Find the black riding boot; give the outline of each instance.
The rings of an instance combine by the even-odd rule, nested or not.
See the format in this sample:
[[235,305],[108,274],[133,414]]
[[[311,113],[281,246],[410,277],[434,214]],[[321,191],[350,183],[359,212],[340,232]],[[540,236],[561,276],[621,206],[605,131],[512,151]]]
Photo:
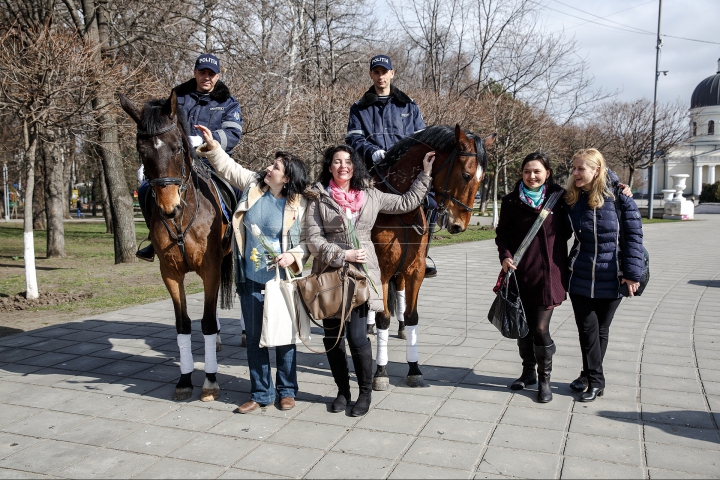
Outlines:
[[345,339],[341,338],[337,345],[333,348],[335,342],[335,338],[323,338],[323,342],[327,351],[327,356],[333,377],[338,388],[338,393],[336,399],[332,402],[331,411],[334,413],[345,412],[347,404],[351,401],[349,375],[349,371],[345,349]]
[[372,366],[372,347],[369,341],[365,346],[358,349],[350,348],[359,387],[359,395],[351,411],[352,416],[364,416],[368,411],[371,403],[372,383],[373,379]]
[[[426,262],[426,266],[424,278],[432,278],[437,276],[437,269],[435,265],[433,260],[427,255]],[[434,232],[437,226],[436,223],[428,223],[428,251],[432,240]],[[427,259],[429,259],[433,262],[433,266],[427,265]],[[431,218],[428,215],[427,218]]]
[[[151,216],[149,203],[154,204],[149,194],[151,186],[145,190],[144,198],[138,198],[141,211],[147,227],[150,228],[150,220]],[[136,257],[144,261],[153,262],[155,257],[155,250],[151,242],[149,245],[141,249],[138,249],[136,253]]]
[[517,343],[519,350],[520,357],[522,358],[522,364],[523,368],[521,376],[512,383],[510,387],[513,390],[521,390],[537,382],[536,365],[537,365],[533,346],[533,335],[529,333],[526,337],[518,339]]
[[550,380],[552,369],[552,357],[556,351],[556,347],[554,343],[549,346],[539,346],[535,345],[534,349],[537,362],[538,380],[538,396],[537,398],[539,403],[549,403],[552,399],[552,393],[550,385]]

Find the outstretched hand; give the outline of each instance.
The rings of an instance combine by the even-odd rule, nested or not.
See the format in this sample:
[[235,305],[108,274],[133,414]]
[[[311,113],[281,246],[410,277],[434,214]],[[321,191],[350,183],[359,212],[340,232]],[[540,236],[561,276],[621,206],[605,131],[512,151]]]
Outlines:
[[423,167],[424,171],[427,175],[431,175],[432,173],[432,169],[435,158],[435,153],[436,152],[432,151],[426,154],[423,160]]
[[194,125],[194,129],[195,128],[201,132],[204,142],[207,146],[206,150],[208,151],[213,150],[219,146],[219,142],[215,141],[210,130],[204,126],[200,125]]

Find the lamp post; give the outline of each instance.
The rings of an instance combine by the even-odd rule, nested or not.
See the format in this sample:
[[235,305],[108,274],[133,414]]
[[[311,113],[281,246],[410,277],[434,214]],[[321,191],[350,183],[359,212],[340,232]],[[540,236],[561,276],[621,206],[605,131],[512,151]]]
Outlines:
[[10,219],[9,214],[9,197],[8,182],[7,184],[8,178],[8,172],[7,165],[5,162],[3,165],[3,173],[4,195],[4,218],[7,223]]
[[659,64],[660,50],[662,46],[662,40],[660,36],[661,20],[662,0],[659,0],[658,25],[657,31],[656,52],[655,77],[654,86],[653,115],[652,121],[651,140],[649,183],[648,195],[649,199],[648,208],[648,218],[653,219],[653,204],[655,188],[655,142],[656,120],[657,93],[658,81],[660,73],[667,75],[667,71],[659,72]]

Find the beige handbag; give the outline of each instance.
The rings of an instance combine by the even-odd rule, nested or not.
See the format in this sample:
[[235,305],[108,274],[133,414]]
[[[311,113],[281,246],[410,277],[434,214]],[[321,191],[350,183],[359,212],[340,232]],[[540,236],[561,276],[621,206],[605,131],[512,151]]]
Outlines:
[[367,301],[370,294],[366,275],[361,271],[349,263],[345,263],[339,268],[329,268],[329,264],[342,252],[339,252],[319,273],[310,275],[296,280],[296,287],[306,311],[316,325],[323,327],[317,321],[329,318],[339,318],[341,322],[338,331],[338,336],[334,346],[338,344],[343,327],[353,309]]

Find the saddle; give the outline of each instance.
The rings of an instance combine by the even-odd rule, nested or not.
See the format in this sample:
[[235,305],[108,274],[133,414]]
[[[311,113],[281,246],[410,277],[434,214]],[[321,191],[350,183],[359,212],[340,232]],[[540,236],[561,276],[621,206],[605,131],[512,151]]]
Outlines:
[[233,213],[237,207],[238,202],[233,187],[225,180],[214,171],[210,170],[211,182],[215,189],[221,201],[221,208],[224,218],[228,223],[231,221]]

